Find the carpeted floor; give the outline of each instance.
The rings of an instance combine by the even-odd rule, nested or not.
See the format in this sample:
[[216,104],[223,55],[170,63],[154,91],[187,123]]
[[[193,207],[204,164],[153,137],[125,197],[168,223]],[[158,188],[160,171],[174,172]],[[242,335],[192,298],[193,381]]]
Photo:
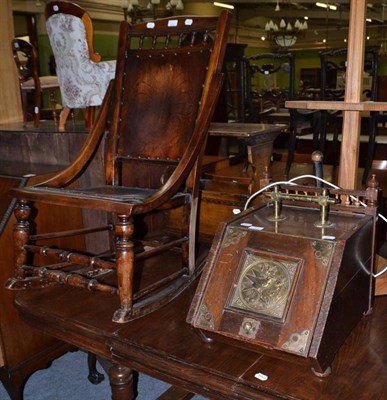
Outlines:
[[[104,381],[97,385],[91,384],[88,380],[87,355],[81,351],[68,353],[54,361],[48,369],[38,371],[33,374],[27,381],[24,392],[24,400],[83,400],[87,399],[94,400],[111,400],[111,394],[108,377],[105,375]],[[137,389],[138,393],[137,400],[154,400],[164,392],[170,385],[161,381],[157,380],[146,375],[140,374],[138,378],[138,385]],[[3,385],[0,382],[0,400],[9,400],[10,398]],[[192,398],[195,400],[205,400],[205,398],[197,395]],[[103,373],[102,368],[98,365],[98,370]]]

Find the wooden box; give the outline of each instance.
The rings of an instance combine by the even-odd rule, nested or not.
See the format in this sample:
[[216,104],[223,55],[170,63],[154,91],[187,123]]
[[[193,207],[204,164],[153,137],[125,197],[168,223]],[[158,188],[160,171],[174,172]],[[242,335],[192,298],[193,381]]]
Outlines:
[[361,213],[334,211],[330,212],[327,227],[317,227],[321,212],[318,208],[283,205],[280,219],[273,221],[273,206],[264,205],[245,211],[220,225],[215,238],[197,290],[186,320],[201,332],[209,341],[215,339],[260,352],[265,352],[295,361],[308,362],[317,375],[322,376],[330,372],[330,366],[337,351],[356,324],[371,307],[373,281],[369,271],[373,268],[373,254],[375,217]]

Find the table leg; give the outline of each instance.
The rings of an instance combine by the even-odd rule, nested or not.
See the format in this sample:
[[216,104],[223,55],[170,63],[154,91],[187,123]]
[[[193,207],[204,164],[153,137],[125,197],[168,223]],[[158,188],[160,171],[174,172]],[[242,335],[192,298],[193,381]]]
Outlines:
[[129,368],[124,367],[120,365],[114,364],[109,371],[110,384],[112,391],[112,400],[134,400],[133,381],[133,371]]

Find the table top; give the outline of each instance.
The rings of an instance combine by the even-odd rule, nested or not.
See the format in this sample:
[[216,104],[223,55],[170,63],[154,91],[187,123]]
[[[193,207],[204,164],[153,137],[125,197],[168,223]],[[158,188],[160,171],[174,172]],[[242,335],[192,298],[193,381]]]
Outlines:
[[[17,294],[16,304],[23,318],[37,328],[77,346],[112,359],[115,362],[208,397],[218,399],[304,399],[334,400],[344,399],[383,399],[387,391],[387,348],[385,339],[387,335],[387,297],[376,297],[374,312],[363,318],[339,351],[332,366],[332,374],[325,378],[319,378],[312,374],[307,364],[295,364],[267,355],[242,349],[219,342],[205,343],[186,321],[187,313],[196,289],[192,286],[166,306],[140,319],[122,325],[111,323],[111,315],[118,303],[118,297],[104,293],[93,293],[75,288],[49,288],[21,292]],[[255,376],[260,373],[268,377],[265,382]]]
[[211,123],[209,130],[209,134],[213,136],[224,136],[244,138],[253,137],[262,135],[267,134],[278,134],[288,126],[285,124],[274,124],[252,123]]

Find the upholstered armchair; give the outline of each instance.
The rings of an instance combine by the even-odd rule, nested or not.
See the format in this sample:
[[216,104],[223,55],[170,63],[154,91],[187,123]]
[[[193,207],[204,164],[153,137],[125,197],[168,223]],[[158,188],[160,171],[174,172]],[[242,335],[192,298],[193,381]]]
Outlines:
[[95,107],[101,105],[110,80],[114,78],[116,66],[116,61],[101,61],[100,55],[94,52],[93,43],[93,30],[91,18],[87,12],[75,4],[62,1],[56,1],[46,4],[46,25],[49,38],[55,59],[56,67],[62,99],[63,107],[59,123],[59,130],[64,132],[66,120],[71,109],[85,109],[86,125],[90,128],[93,122]]

